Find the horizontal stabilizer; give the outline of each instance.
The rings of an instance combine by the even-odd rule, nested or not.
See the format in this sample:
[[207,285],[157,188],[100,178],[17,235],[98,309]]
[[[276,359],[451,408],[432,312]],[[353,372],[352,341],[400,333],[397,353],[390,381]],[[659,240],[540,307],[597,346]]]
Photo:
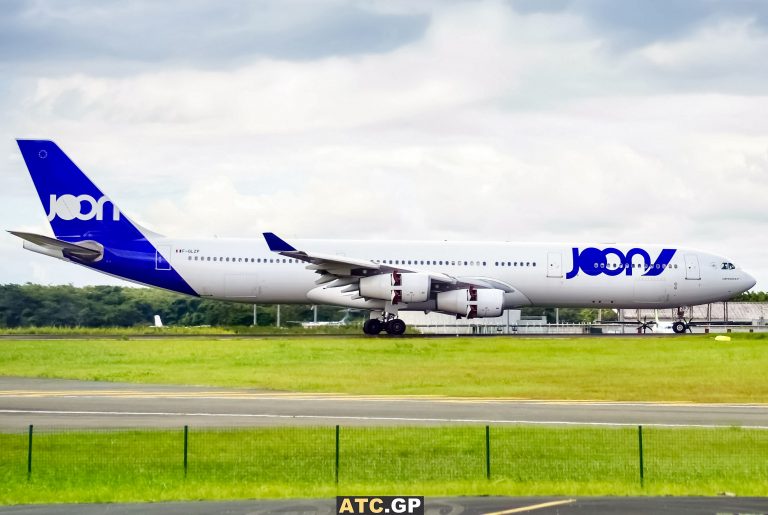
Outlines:
[[92,262],[100,260],[103,256],[103,246],[96,242],[92,241],[86,241],[75,243],[70,243],[50,237],[38,234],[14,231],[7,231],[12,234],[26,241],[24,247],[29,250],[56,257],[74,259],[79,261]]

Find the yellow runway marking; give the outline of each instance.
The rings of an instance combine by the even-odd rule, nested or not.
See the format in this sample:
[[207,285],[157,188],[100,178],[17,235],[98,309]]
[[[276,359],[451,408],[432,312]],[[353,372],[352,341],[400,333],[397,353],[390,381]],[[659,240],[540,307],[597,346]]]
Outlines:
[[576,501],[576,499],[568,499],[566,500],[555,501],[532,505],[500,511],[487,513],[483,515],[504,515],[527,512],[545,508],[563,505],[572,503]]
[[405,402],[430,402],[468,404],[511,403],[526,405],[578,406],[582,405],[604,406],[671,407],[696,407],[701,408],[710,407],[719,408],[726,407],[758,409],[768,409],[768,404],[762,403],[699,403],[679,401],[620,401],[598,400],[550,400],[495,397],[456,397],[433,395],[359,395],[339,393],[258,392],[236,391],[175,391],[153,390],[6,390],[0,392],[0,397],[31,398],[76,397],[84,398],[95,397],[132,398],[170,398],[252,400],[311,400]]

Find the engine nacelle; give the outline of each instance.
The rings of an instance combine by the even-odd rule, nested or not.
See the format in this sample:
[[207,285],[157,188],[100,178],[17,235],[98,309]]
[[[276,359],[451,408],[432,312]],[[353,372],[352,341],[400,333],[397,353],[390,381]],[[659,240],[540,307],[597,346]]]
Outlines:
[[504,298],[504,294],[503,290],[497,289],[478,289],[473,288],[467,289],[454,290],[438,293],[437,298],[437,310],[450,313],[469,318],[474,318],[495,317],[500,316],[503,310]]
[[361,278],[359,282],[359,292],[362,297],[386,300],[390,301],[394,304],[424,302],[428,300],[431,288],[431,280],[428,274],[416,273],[406,273],[394,272],[390,274],[382,274]]
[[477,292],[477,306],[476,316],[481,318],[490,317],[496,317],[501,316],[503,310],[504,298],[504,291],[499,289],[479,289]]

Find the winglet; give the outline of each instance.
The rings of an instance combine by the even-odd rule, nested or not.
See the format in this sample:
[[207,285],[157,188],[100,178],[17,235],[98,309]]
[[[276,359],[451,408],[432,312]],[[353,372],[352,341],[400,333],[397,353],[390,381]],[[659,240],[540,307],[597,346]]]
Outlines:
[[296,251],[296,249],[292,246],[273,233],[267,232],[262,234],[263,235],[271,251],[278,252],[285,252]]

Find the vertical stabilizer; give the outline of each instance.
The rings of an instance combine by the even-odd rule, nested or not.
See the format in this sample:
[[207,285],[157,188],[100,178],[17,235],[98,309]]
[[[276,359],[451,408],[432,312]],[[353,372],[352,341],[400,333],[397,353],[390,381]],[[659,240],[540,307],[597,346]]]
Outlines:
[[47,140],[17,140],[20,149],[41,201],[56,238],[66,240],[97,239],[119,239],[132,240],[145,238],[139,230],[119,209],[67,156],[54,142]]

